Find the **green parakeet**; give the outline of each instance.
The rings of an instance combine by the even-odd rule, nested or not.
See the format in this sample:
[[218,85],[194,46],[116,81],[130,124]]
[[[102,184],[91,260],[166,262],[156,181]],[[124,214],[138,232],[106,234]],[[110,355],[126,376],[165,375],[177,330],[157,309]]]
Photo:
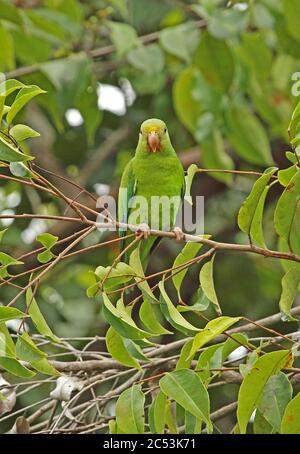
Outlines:
[[[123,173],[120,185],[118,201],[118,222],[141,225],[144,234],[144,238],[140,245],[140,255],[144,270],[147,265],[148,256],[161,238],[145,234],[145,228],[168,230],[174,229],[175,233],[183,232],[174,226],[177,214],[184,196],[185,186],[184,170],[171,143],[166,125],[161,119],[148,119],[142,123],[135,155],[128,163]],[[121,240],[121,251],[129,243]],[[120,229],[119,234],[123,236],[130,232]]]

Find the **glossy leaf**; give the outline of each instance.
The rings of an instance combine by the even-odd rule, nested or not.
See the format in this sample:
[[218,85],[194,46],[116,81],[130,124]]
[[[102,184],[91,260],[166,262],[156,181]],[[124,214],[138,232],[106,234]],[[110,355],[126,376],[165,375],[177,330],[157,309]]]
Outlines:
[[172,332],[164,328],[158,320],[157,318],[156,311],[156,305],[152,303],[145,298],[140,308],[139,312],[139,316],[143,324],[144,324],[148,331],[152,332],[155,335],[172,334]]
[[20,142],[28,138],[31,138],[40,136],[40,134],[36,131],[29,127],[29,126],[21,124],[20,124],[13,126],[10,130],[10,135],[18,142]]
[[185,193],[185,197],[184,195],[185,200],[189,202],[192,206],[191,188],[193,181],[193,180],[195,176],[198,171],[198,167],[194,164],[191,164],[188,169],[185,181],[186,182]]
[[116,406],[116,419],[117,425],[121,430],[123,432],[129,434],[140,434],[144,433],[144,407],[145,397],[141,389],[141,385],[133,385],[132,387],[123,391],[117,401]]
[[33,296],[31,288],[29,288],[26,293],[26,303],[28,311],[32,321],[39,333],[43,335],[53,342],[56,343],[61,343],[60,339],[53,333],[40,310],[35,298]]
[[260,225],[261,221],[261,216],[263,212],[264,199],[266,195],[265,190],[273,174],[276,172],[277,168],[271,167],[265,171],[263,175],[257,179],[253,186],[251,191],[239,211],[238,218],[238,224],[240,229],[248,235],[251,236],[251,230],[254,235],[255,239],[261,243],[261,229]]
[[10,373],[18,377],[25,378],[30,378],[34,376],[35,376],[35,372],[31,371],[27,367],[23,366],[20,362],[13,358],[9,357],[0,357],[0,366],[6,370]]
[[23,318],[28,316],[27,314],[14,307],[0,306],[0,322],[2,322],[10,320]]
[[118,334],[126,338],[135,339],[141,339],[153,336],[153,333],[149,333],[137,327],[137,326],[128,313],[127,316],[113,305],[105,293],[103,293],[103,313],[107,321],[108,321]]
[[172,267],[173,273],[172,280],[177,292],[180,299],[180,290],[182,282],[188,270],[188,267],[179,271],[180,270],[179,266],[190,260],[195,257],[203,245],[204,244],[193,242],[187,242],[182,249],[176,258],[174,262]]
[[18,358],[29,363],[33,362],[37,362],[46,357],[46,354],[37,347],[35,345],[32,341],[29,336],[25,331],[22,335],[19,335],[17,340],[16,347],[16,353]]
[[280,197],[277,203],[274,215],[274,222],[276,230],[279,236],[280,236],[286,240],[289,245],[290,243],[290,236],[293,222],[297,205],[300,194],[300,171],[298,171],[290,181],[288,185]]
[[0,356],[9,357],[16,358],[15,345],[6,325],[5,322],[0,322]]
[[192,355],[200,348],[207,343],[212,340],[220,334],[227,330],[228,328],[239,321],[241,317],[234,317],[222,316],[208,322],[204,329],[199,332],[194,338],[193,343],[191,350],[190,355]]
[[300,393],[298,393],[288,404],[286,408],[282,419],[281,428],[281,434],[300,434]]
[[221,310],[216,293],[214,285],[213,274],[214,255],[212,259],[205,263],[202,267],[200,271],[199,278],[201,287],[203,291],[206,296],[213,304],[218,315],[222,314],[221,313]]
[[187,335],[192,335],[199,331],[199,329],[190,324],[178,311],[167,294],[164,287],[164,283],[162,280],[159,284],[159,288],[161,292],[160,305],[163,314],[169,323],[175,328]]
[[257,359],[250,370],[245,377],[240,387],[238,397],[238,404],[237,415],[239,427],[242,434],[246,432],[248,422],[254,410],[258,405],[263,392],[264,387],[271,376],[277,374],[281,369],[285,367],[291,354],[290,350],[281,350],[267,353]]
[[300,282],[300,271],[298,268],[292,267],[286,273],[283,277],[281,282],[282,286],[282,291],[279,303],[279,306],[282,314],[285,321],[295,321],[299,320],[292,316],[290,311],[296,296],[297,295]]
[[137,360],[130,355],[125,345],[124,340],[111,326],[106,333],[106,343],[107,349],[110,354],[112,358],[118,361],[128,367],[133,367],[138,369],[142,369],[141,368]]
[[167,396],[160,390],[153,400],[149,409],[148,418],[151,431],[153,433],[161,434],[164,433],[164,429],[166,420],[166,412]]
[[37,86],[33,85],[29,86],[27,86],[21,89],[17,95],[6,117],[8,124],[10,124],[19,111],[28,103],[31,99],[40,94],[44,93],[46,92]]
[[13,144],[9,143],[0,135],[0,160],[11,162],[19,162],[31,160],[33,158],[30,156],[20,152]]
[[210,402],[208,393],[202,382],[195,372],[187,369],[181,369],[167,374],[160,380],[160,388],[164,393],[173,399],[185,409],[198,418],[202,419],[207,425],[208,432],[212,431],[212,425],[210,419]]
[[270,377],[264,388],[262,396],[258,405],[258,408],[262,415],[274,429],[278,434],[280,431],[282,417],[285,409],[292,397],[293,390],[290,381],[284,373],[280,373],[271,377]]

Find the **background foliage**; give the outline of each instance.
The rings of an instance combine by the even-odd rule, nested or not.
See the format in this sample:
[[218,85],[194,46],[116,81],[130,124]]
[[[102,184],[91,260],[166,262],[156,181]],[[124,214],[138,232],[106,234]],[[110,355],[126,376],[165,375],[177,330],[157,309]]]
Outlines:
[[[218,242],[249,244],[249,239],[260,248],[300,255],[299,216],[298,122],[297,93],[300,58],[300,6],[297,0],[222,1],[114,0],[14,0],[0,0],[0,70],[5,78],[20,81],[4,83],[0,91],[1,130],[0,157],[3,164],[0,176],[1,303],[6,306],[27,283],[32,269],[55,260],[71,241],[61,242],[66,237],[83,234],[84,223],[58,218],[77,216],[62,197],[55,197],[26,181],[45,185],[44,177],[70,201],[75,200],[91,210],[95,209],[95,197],[108,193],[116,195],[122,170],[134,152],[140,123],[151,116],[166,120],[172,141],[186,170],[192,164],[203,170],[193,175],[192,195],[205,195],[205,232]],[[4,380],[0,403],[0,430],[7,432],[28,405],[27,418],[19,420],[13,431],[122,432],[198,432],[202,430],[228,433],[235,430],[245,431],[253,410],[258,409],[247,431],[259,433],[300,433],[299,413],[297,337],[299,307],[290,312],[300,283],[299,266],[295,261],[263,257],[271,254],[217,253],[190,242],[183,256],[178,255],[182,247],[166,237],[151,258],[148,274],[167,269],[207,252],[199,275],[201,258],[184,274],[174,274],[172,287],[160,281],[161,309],[152,315],[150,290],[138,315],[137,303],[131,316],[143,320],[143,329],[121,319],[125,309],[120,304],[115,312],[111,300],[95,291],[119,251],[116,240],[100,248],[98,243],[116,238],[111,233],[104,236],[94,230],[79,243],[83,251],[57,263],[26,295],[31,319],[1,307],[1,339],[10,350],[0,357]],[[260,329],[246,337],[242,328],[235,331],[237,338],[217,337],[218,344],[206,345],[243,317],[255,321],[279,312],[278,303],[287,323],[275,317],[274,333]],[[151,329],[160,336],[153,339],[162,346],[180,342],[164,352],[142,340]],[[121,264],[109,276],[120,284],[131,284]],[[59,364],[67,361],[78,364],[81,360],[95,360],[99,364],[87,369]],[[132,257],[130,280],[139,270],[138,256]],[[246,345],[239,360],[229,355],[240,345]],[[184,400],[177,400],[181,387],[190,384]],[[203,329],[208,319],[213,321],[211,338]],[[27,311],[24,294],[17,302],[18,309]],[[6,320],[17,346],[13,345],[4,324]],[[216,318],[215,307],[220,305],[224,318]],[[55,389],[56,370],[64,373]],[[116,87],[120,102],[115,101],[116,92],[109,91],[108,86]],[[107,278],[105,291],[116,288]],[[291,341],[277,333],[294,333]],[[159,284],[159,275],[150,280],[151,285]],[[7,278],[25,272],[17,278],[6,284]],[[32,369],[50,376],[38,374],[32,379]],[[31,155],[35,158],[32,165],[25,164]],[[128,398],[134,403],[129,415]],[[185,305],[197,305],[189,312]],[[196,337],[184,344],[186,336]],[[60,401],[69,401],[65,410]],[[239,210],[251,190],[251,196]],[[237,414],[235,400],[240,399]],[[44,247],[33,255],[29,252]]]

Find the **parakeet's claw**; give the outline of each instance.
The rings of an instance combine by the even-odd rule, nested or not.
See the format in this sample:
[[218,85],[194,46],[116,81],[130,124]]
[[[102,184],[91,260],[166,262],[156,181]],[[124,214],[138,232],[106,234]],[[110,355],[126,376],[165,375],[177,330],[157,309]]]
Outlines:
[[144,223],[143,223],[139,225],[137,230],[136,233],[137,236],[142,236],[144,240],[145,239],[148,239],[150,235],[150,228],[148,224]]
[[174,235],[175,233],[175,238],[176,242],[181,242],[184,238],[184,234],[181,228],[175,226],[173,229]]

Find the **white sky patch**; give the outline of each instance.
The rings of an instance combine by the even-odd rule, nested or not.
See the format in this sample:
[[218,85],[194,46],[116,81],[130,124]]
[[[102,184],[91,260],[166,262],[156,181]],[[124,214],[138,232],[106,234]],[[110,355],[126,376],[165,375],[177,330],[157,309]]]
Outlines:
[[[7,218],[5,219],[1,219],[1,224],[5,227],[6,227],[10,225],[14,222],[14,219],[12,218]],[[14,211],[10,209],[6,209],[1,212],[1,215],[14,215],[15,213]]]
[[109,111],[117,115],[121,116],[126,113],[126,106],[125,97],[123,91],[118,87],[112,85],[104,84],[98,84],[97,92],[98,96],[98,105],[99,109]]
[[81,126],[84,122],[84,120],[79,110],[74,108],[70,108],[65,112],[65,116],[68,123],[71,127],[76,127]]
[[28,227],[21,233],[21,237],[23,241],[27,244],[31,243],[35,240],[36,236],[40,234],[45,232],[47,229],[47,225],[43,220],[37,219],[33,219],[30,223]]

